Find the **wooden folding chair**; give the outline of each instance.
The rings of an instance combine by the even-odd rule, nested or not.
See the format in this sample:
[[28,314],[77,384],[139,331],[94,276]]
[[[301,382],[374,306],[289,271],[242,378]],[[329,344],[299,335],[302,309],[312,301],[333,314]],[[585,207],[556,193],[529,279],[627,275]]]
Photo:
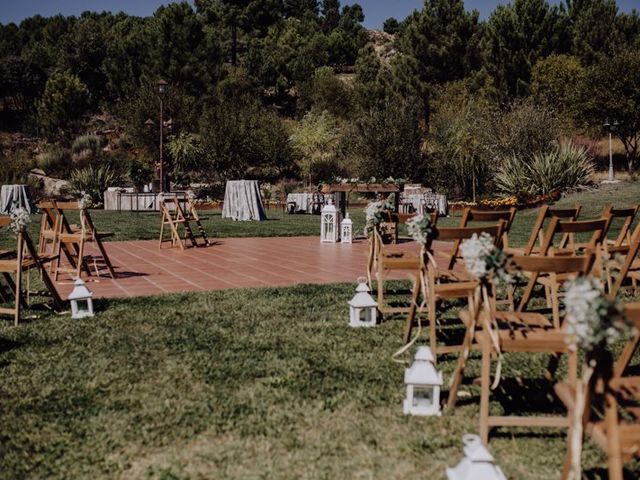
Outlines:
[[[640,223],[630,236],[628,242],[625,240],[624,244],[619,246],[612,245],[604,248],[607,254],[614,257],[604,264],[607,283],[607,289],[611,297],[615,298],[623,286],[625,281],[630,280],[635,294],[637,291],[637,284],[640,279],[640,260],[637,260],[637,256],[640,249]],[[623,256],[623,260],[620,265],[616,260],[616,256]]]
[[[14,307],[0,307],[0,314],[13,316],[15,327],[19,324],[21,310],[25,303],[22,293],[22,278],[24,273],[32,269],[38,270],[47,289],[53,300],[56,310],[62,310],[62,301],[53,283],[47,273],[45,268],[46,264],[55,260],[58,256],[51,254],[39,255],[30,237],[26,231],[17,232],[16,250],[11,254],[6,253],[0,260],[0,272],[11,292],[7,292],[4,288],[0,289],[0,298],[5,302],[14,302]],[[0,220],[0,228],[7,228],[11,223],[11,217],[2,216]],[[15,281],[11,278],[13,274]]]
[[[553,217],[548,228],[538,256],[551,256],[555,258],[564,255],[574,255],[587,251],[599,256],[603,238],[609,220],[605,218],[601,219],[580,221],[563,221],[558,217]],[[556,272],[551,272],[547,275],[543,275],[537,272],[532,272],[529,278],[522,297],[518,307],[519,312],[525,311],[531,299],[536,285],[541,284],[544,288],[548,307],[552,309],[555,328],[560,328],[560,312],[559,291],[562,284],[570,278],[571,274],[560,274]],[[588,242],[578,242],[575,237],[577,234],[584,235],[590,234]],[[562,239],[559,247],[554,247],[554,239],[557,235],[561,235]]]
[[[486,444],[490,427],[569,427],[569,422],[566,416],[494,416],[489,414],[489,408],[491,385],[491,357],[502,358],[502,354],[512,352],[535,353],[547,353],[553,355],[545,376],[549,381],[554,378],[559,356],[566,353],[569,358],[569,384],[574,386],[577,378],[577,353],[568,347],[563,330],[555,327],[554,322],[539,313],[529,312],[497,311],[492,303],[492,289],[489,289],[488,305],[483,308],[477,308],[475,316],[468,312],[460,315],[467,327],[463,348],[453,378],[448,400],[448,407],[455,407],[458,389],[461,384],[469,352],[475,340],[482,350],[481,371],[480,425],[480,436]],[[518,269],[539,275],[544,273],[567,274],[585,274],[590,271],[595,257],[593,253],[588,252],[583,256],[548,257],[536,256],[517,256],[512,259]]]
[[[161,216],[162,214],[159,244],[159,248],[162,248],[163,243],[170,242],[172,248],[177,245],[180,249],[184,251],[187,241],[189,241],[192,247],[198,247],[198,244],[191,228],[189,220],[185,214],[177,198],[172,197],[170,198],[165,198],[160,202]],[[170,233],[170,238],[167,240],[164,239],[164,231],[166,225]],[[183,230],[183,236],[180,235],[179,229],[181,226]]]
[[[522,255],[539,254],[544,240],[544,225],[546,221],[555,218],[566,220],[577,220],[581,209],[581,205],[577,204],[574,208],[552,208],[548,205],[543,205],[540,209],[537,217],[532,228],[531,234],[525,247],[509,247],[505,249],[508,253],[516,255]],[[562,237],[561,245],[567,244],[568,237]]]
[[[80,228],[77,224],[69,224],[63,212],[59,210],[55,201],[51,200],[44,200],[38,203],[38,208],[42,211],[42,216],[38,244],[38,255],[45,255],[50,253],[57,254],[64,254],[66,259],[72,268],[76,268],[77,250],[76,246],[72,243],[61,243],[59,236],[60,232],[69,233],[79,232]],[[82,267],[89,276],[90,272],[87,262],[83,262]],[[52,274],[57,262],[49,262],[49,269]]]
[[612,239],[608,238],[604,244],[606,246],[621,247],[630,245],[631,235],[630,230],[633,222],[638,212],[640,205],[636,205],[628,208],[615,208],[611,205],[609,205],[604,208],[602,215],[603,218],[609,218],[610,220],[607,226],[607,236],[612,226],[613,222],[618,219],[623,220],[623,223],[616,237]]
[[[586,386],[579,382],[575,388],[566,384],[556,384],[556,392],[565,403],[569,411],[570,425],[573,429],[578,412],[575,408],[576,388],[583,389],[585,407],[579,420],[582,424],[582,432],[588,434],[600,448],[606,452],[608,460],[608,479],[613,480],[622,480],[626,478],[624,474],[624,463],[640,456],[640,376],[623,376],[638,345],[640,326],[640,302],[625,305],[624,313],[636,328],[636,335],[626,345],[622,355],[614,362],[609,352],[599,352],[595,370]],[[562,480],[568,479],[571,467],[573,431],[569,430],[567,449],[561,477]]]
[[[96,228],[87,209],[81,209],[78,202],[56,202],[56,206],[61,216],[61,220],[59,226],[59,248],[61,249],[63,245],[73,245],[72,251],[77,251],[75,256],[71,253],[74,259],[69,269],[61,267],[60,254],[56,260],[55,271],[56,282],[61,272],[71,274],[80,279],[82,273],[83,267],[90,276],[91,272],[87,265],[85,254],[85,248],[86,244],[91,242],[95,243],[100,252],[108,272],[111,278],[115,278],[115,274],[113,266],[101,240],[113,236],[113,232],[100,232]],[[69,227],[65,227],[66,218],[64,214],[65,209],[79,212],[80,224],[79,229],[75,230]],[[94,257],[94,266],[96,271],[96,275],[100,275],[97,264]]]
[[[499,248],[506,249],[509,245],[508,236],[517,212],[516,208],[512,207],[507,210],[480,210],[467,207],[465,208],[460,222],[458,227],[469,227],[471,223],[485,223],[494,224],[502,220],[504,223],[504,227],[502,237],[498,243]],[[455,262],[455,258],[449,258],[449,268],[453,268]]]
[[[388,245],[384,244],[379,232],[376,228],[373,235],[375,261],[377,298],[378,308],[382,314],[407,313],[411,307],[409,306],[395,307],[388,305],[385,299],[385,278],[390,271],[405,271],[413,273],[420,269],[421,260],[418,251],[409,251],[398,244],[392,244]],[[416,215],[396,214],[394,219],[404,222]],[[437,225],[438,217],[438,212],[431,213],[431,222],[434,227]]]
[[185,217],[188,222],[193,222],[197,225],[198,236],[202,237],[205,246],[210,246],[211,244],[209,240],[198,213],[195,204],[192,200],[188,199],[186,207],[186,213]]
[[[428,244],[428,258],[420,264],[417,272],[412,295],[412,300],[406,320],[404,334],[405,343],[409,342],[413,326],[416,320],[419,298],[422,293],[427,305],[430,345],[435,359],[440,354],[460,351],[463,345],[438,345],[437,338],[437,305],[441,300],[463,298],[468,300],[469,309],[473,311],[474,307],[474,296],[478,283],[476,279],[462,269],[455,270],[451,268],[439,268],[434,253]],[[496,225],[476,227],[460,227],[436,228],[433,235],[433,240],[453,242],[452,250],[458,250],[461,242],[474,236],[486,233],[492,236],[498,245],[504,229],[504,221],[500,220]]]

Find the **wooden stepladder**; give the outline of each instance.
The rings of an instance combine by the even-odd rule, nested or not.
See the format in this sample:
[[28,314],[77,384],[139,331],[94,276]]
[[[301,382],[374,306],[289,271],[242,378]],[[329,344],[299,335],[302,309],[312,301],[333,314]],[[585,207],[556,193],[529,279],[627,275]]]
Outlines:
[[[185,215],[184,211],[180,205],[178,198],[165,198],[160,202],[161,216],[162,214],[159,244],[159,248],[162,248],[163,244],[167,242],[171,242],[171,248],[177,246],[183,251],[189,242],[191,247],[200,247],[191,227],[190,222],[195,221],[198,226],[198,236],[202,237],[204,241],[204,245],[210,245],[205,233],[202,225],[195,209],[189,206],[189,216]],[[172,236],[168,239],[164,239],[165,229],[166,225]],[[183,230],[183,235],[180,234],[180,226]]]
[[211,246],[211,242],[209,240],[205,230],[203,226],[195,205],[192,200],[187,200],[187,219],[191,222],[195,222],[198,230],[199,235],[203,238],[205,246]]

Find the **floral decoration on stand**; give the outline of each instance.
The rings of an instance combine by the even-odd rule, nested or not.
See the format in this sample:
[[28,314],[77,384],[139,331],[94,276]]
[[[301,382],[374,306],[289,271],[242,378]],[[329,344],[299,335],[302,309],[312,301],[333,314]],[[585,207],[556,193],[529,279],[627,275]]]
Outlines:
[[408,179],[400,178],[389,177],[383,180],[379,180],[375,177],[371,177],[365,180],[358,178],[360,177],[348,178],[336,177],[335,182],[345,185],[347,184],[351,184],[355,185],[360,184],[367,184],[367,185],[379,183],[382,184],[386,184],[403,185],[408,183]]
[[582,276],[567,282],[565,299],[566,311],[565,323],[566,327],[566,340],[571,349],[575,350],[579,347],[585,351],[585,362],[581,384],[581,388],[576,388],[576,394],[572,433],[570,441],[571,451],[571,467],[568,478],[575,480],[582,478],[581,457],[583,436],[582,419],[586,403],[586,392],[599,358],[603,356],[609,356],[606,348],[626,336],[632,335],[635,331],[624,315],[622,306],[619,301],[612,300],[606,296],[603,290],[601,281],[595,277]]
[[78,201],[78,207],[82,210],[86,210],[86,209],[91,207],[92,203],[92,199],[90,195],[83,191],[80,196],[79,200]]
[[31,222],[31,218],[29,212],[25,209],[21,207],[13,209],[10,214],[11,221],[10,228],[16,235],[20,232],[23,232]]

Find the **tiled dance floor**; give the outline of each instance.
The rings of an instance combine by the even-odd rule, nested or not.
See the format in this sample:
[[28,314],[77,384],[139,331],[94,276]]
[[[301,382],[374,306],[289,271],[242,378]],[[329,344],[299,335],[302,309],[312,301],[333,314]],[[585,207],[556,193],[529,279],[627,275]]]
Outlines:
[[[233,288],[252,287],[287,286],[303,283],[324,283],[355,282],[358,277],[366,275],[366,263],[369,246],[367,240],[358,240],[352,244],[321,244],[318,237],[236,238],[214,239],[211,247],[191,248],[184,251],[168,248],[159,249],[157,241],[106,242],[105,246],[116,271],[116,278],[112,280],[108,276],[91,277],[87,284],[96,297],[127,297],[189,291],[207,291]],[[62,296],[66,296],[72,290],[72,279],[61,276],[57,285]],[[399,272],[392,278],[408,278],[409,272]],[[413,242],[402,247],[418,249]],[[97,253],[89,244],[87,254]]]

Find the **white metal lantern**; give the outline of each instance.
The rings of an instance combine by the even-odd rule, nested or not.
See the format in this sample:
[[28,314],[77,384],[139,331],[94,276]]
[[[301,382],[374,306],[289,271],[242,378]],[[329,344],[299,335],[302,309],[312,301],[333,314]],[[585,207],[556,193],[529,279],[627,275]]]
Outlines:
[[465,456],[457,466],[453,468],[447,468],[446,472],[448,480],[507,480],[499,466],[495,465],[494,458],[484,445],[478,435],[467,434],[463,436]]
[[350,320],[349,325],[352,327],[371,327],[376,325],[377,319],[377,304],[376,302],[369,293],[369,289],[364,278],[359,278],[355,296],[348,302],[350,310]]
[[329,198],[328,203],[322,208],[321,215],[321,242],[326,243],[336,243],[339,238],[339,226],[338,213],[334,204],[331,198]]
[[418,348],[415,356],[415,360],[411,367],[405,370],[405,374],[406,396],[403,407],[404,414],[419,415],[426,416],[441,415],[440,406],[440,392],[443,381],[442,373],[436,370],[434,364],[434,357],[429,347],[424,346]]
[[346,243],[351,244],[353,239],[353,223],[349,216],[349,213],[346,213],[346,217],[341,223],[341,243]]
[[71,304],[72,314],[72,319],[78,319],[86,317],[93,317],[94,315],[93,303],[92,299],[93,293],[87,288],[85,283],[81,278],[77,278],[74,283],[74,288],[68,298]]

